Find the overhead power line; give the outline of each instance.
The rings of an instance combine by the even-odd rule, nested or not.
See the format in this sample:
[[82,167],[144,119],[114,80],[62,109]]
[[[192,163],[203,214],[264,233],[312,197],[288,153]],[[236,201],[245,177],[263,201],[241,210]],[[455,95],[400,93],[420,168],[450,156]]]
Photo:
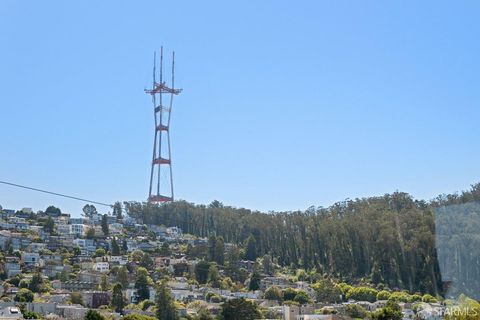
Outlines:
[[91,203],[104,206],[113,207],[113,205],[100,202],[77,197],[64,194],[60,193],[53,192],[41,189],[31,187],[17,184],[0,180],[0,183],[3,184],[34,191],[40,192],[57,196],[71,199],[84,202]]

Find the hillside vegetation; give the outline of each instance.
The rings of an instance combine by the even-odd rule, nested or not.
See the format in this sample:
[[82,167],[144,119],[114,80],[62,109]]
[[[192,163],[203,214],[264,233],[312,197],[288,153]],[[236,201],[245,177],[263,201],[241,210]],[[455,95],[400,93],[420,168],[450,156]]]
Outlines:
[[[181,201],[161,205],[133,202],[125,202],[129,215],[142,220],[147,224],[158,224],[181,227],[184,232],[203,237],[211,235],[222,236],[226,241],[244,245],[247,258],[252,259],[268,254],[275,258],[280,265],[306,269],[314,269],[319,273],[348,281],[365,279],[377,284],[382,283],[389,287],[406,289],[412,292],[428,292],[434,294],[442,294],[442,278],[439,265],[448,263],[440,262],[437,253],[435,212],[440,208],[472,202],[480,201],[480,183],[460,194],[442,195],[431,201],[414,200],[408,193],[397,192],[383,196],[351,200],[337,203],[328,208],[310,208],[304,211],[265,213],[226,206],[216,200],[208,206],[198,205]],[[460,267],[449,263],[449,274],[459,278],[463,277]],[[450,228],[460,228],[470,222],[449,220]],[[480,248],[479,231],[477,227],[477,236],[469,242],[469,247]],[[468,267],[469,277],[479,279],[480,271],[477,264],[475,270]],[[444,260],[449,258],[448,254],[443,256]],[[471,219],[468,215],[463,219]],[[443,237],[442,241],[449,241]]]

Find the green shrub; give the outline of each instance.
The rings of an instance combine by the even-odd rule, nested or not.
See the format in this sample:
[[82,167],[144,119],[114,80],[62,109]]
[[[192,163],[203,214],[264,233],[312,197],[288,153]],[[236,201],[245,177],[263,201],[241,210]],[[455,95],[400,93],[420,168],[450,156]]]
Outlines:
[[375,302],[378,293],[375,289],[367,287],[358,287],[351,289],[347,292],[346,297],[348,299],[353,299],[359,301],[364,301]]
[[337,302],[341,301],[342,289],[346,290],[350,290],[352,287],[345,284],[345,287],[341,284],[334,284],[331,280],[327,279],[321,279],[311,287],[315,290],[317,301],[322,302]]
[[21,288],[15,296],[13,301],[25,303],[26,302],[33,302],[34,297],[34,293],[30,290],[25,288]]
[[335,284],[335,288],[339,288],[343,295],[346,295],[349,290],[354,288],[350,285],[346,283],[337,283],[339,284]]
[[435,303],[439,301],[436,298],[429,294],[425,294],[422,298],[422,302],[431,303]]
[[296,290],[292,288],[286,288],[283,292],[283,299],[286,301],[293,301],[295,297],[297,294],[297,290]]
[[388,300],[390,298],[391,294],[391,293],[385,290],[381,290],[383,291],[379,291],[376,298],[378,300]]
[[383,308],[377,310],[371,314],[371,319],[374,320],[400,320],[402,319],[402,315],[401,308],[397,303],[391,300],[387,301],[387,305]]
[[399,302],[409,302],[410,298],[410,295],[404,292],[395,292],[391,294],[388,300],[390,301]]
[[154,306],[156,304],[151,300],[145,300],[143,301],[139,304],[141,309],[144,311],[148,309],[150,306]]
[[367,313],[366,309],[359,305],[355,304],[350,304],[346,306],[346,312],[350,317],[355,318],[359,318],[363,319],[367,317]]
[[30,311],[26,310],[22,312],[24,318],[27,319],[41,319],[41,315],[37,313]]
[[418,294],[415,294],[411,295],[409,301],[407,301],[411,303],[414,302],[418,302],[422,301],[422,296]]
[[293,301],[297,302],[301,305],[303,305],[308,303],[311,301],[309,296],[308,296],[307,292],[303,291],[304,290],[299,290],[296,295]]
[[264,296],[265,299],[281,301],[283,299],[283,295],[282,290],[278,287],[274,285],[270,287],[265,291]]

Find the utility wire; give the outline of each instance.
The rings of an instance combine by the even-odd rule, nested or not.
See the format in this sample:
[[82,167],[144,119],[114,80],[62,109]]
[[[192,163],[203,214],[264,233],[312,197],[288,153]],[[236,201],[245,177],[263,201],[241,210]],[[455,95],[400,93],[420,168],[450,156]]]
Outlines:
[[11,182],[1,181],[0,179],[0,183],[3,184],[26,189],[58,196],[76,200],[84,202],[91,203],[104,206],[113,207],[111,204],[108,204],[100,202],[90,200],[63,194],[49,191],[31,187],[26,186],[12,183]]

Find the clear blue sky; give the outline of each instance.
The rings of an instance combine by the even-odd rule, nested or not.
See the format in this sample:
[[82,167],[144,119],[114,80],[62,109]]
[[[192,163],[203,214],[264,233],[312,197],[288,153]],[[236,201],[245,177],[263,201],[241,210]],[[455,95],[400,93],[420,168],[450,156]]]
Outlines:
[[[480,38],[479,1],[420,1],[197,1],[11,1],[0,1],[0,179],[107,202],[119,200],[145,200],[147,196],[153,134],[153,113],[150,99],[142,90],[151,83],[152,53],[162,45],[177,54],[177,84],[185,90],[175,103],[172,121],[172,141],[176,197],[198,203],[208,203],[215,199],[234,206],[263,210],[285,210],[304,209],[311,205],[329,206],[336,201],[402,190],[420,198],[429,199],[439,194],[468,188],[471,183],[480,181],[480,105]],[[53,203],[71,214],[78,214],[84,204],[0,185],[0,204],[9,208],[33,207],[36,211]]]

